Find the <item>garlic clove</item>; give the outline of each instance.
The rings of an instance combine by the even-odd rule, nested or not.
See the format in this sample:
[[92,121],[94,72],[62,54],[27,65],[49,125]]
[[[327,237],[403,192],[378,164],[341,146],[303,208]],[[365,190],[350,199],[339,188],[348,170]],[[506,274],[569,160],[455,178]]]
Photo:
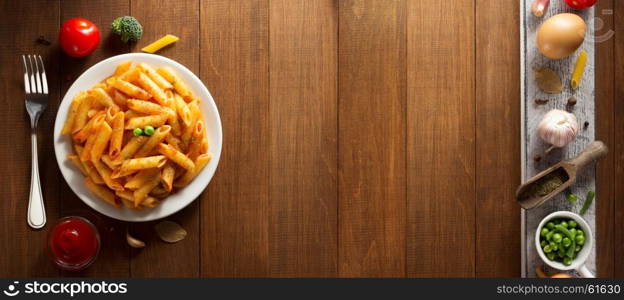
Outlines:
[[130,235],[129,232],[126,232],[126,238],[128,245],[129,245],[133,248],[141,248],[145,247],[145,243],[142,241]]
[[572,114],[562,110],[554,109],[547,113],[539,124],[538,127],[538,134],[544,141],[556,147],[563,147],[575,139],[578,133],[578,123],[576,117]]

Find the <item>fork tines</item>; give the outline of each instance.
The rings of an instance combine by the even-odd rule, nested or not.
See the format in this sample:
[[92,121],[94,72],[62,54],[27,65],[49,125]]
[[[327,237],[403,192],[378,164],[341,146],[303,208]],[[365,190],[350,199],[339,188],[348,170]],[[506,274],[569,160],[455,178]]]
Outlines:
[[24,67],[24,81],[26,94],[48,94],[47,78],[46,77],[44,64],[42,59],[40,55],[22,55]]

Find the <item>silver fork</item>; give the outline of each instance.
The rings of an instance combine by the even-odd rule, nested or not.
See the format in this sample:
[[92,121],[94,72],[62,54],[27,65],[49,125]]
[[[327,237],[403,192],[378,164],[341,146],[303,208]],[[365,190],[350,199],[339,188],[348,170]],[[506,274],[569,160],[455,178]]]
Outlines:
[[31,183],[28,210],[28,224],[33,228],[38,229],[43,227],[46,222],[46,216],[39,176],[37,142],[36,130],[38,121],[48,104],[48,88],[44,65],[40,55],[22,55],[24,66],[24,81],[26,97],[25,98],[25,105],[31,120],[31,154],[32,158],[31,169]]

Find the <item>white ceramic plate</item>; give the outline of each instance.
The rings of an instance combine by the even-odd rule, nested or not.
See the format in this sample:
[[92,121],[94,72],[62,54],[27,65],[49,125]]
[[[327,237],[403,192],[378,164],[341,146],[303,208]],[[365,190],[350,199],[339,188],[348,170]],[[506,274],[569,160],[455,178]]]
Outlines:
[[[222,130],[220,117],[215,103],[210,93],[200,79],[184,66],[170,59],[156,55],[140,53],[131,53],[116,56],[106,59],[96,64],[83,73],[72,85],[63,98],[58,111],[54,127],[54,141],[56,158],[62,174],[68,184],[78,197],[89,206],[99,212],[112,218],[127,221],[138,222],[154,220],[166,217],[184,208],[196,199],[208,185],[216,170],[220,157],[222,146]],[[59,134],[67,117],[72,99],[78,92],[90,89],[99,82],[112,75],[117,65],[128,60],[138,63],[144,62],[156,68],[164,66],[169,66],[179,75],[188,86],[192,93],[202,100],[200,108],[204,116],[211,152],[213,156],[210,162],[194,180],[187,186],[177,191],[168,197],[155,208],[135,211],[124,208],[116,208],[108,204],[91,193],[84,184],[84,175],[67,160],[66,156],[73,153],[71,140],[68,136]]]

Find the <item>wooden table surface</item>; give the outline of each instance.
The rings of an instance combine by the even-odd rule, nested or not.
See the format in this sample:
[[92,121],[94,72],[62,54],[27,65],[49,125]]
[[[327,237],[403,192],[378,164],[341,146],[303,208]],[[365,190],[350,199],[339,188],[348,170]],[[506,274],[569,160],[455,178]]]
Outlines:
[[[4,179],[0,191],[0,276],[265,277],[297,276],[350,277],[508,277],[520,275],[520,210],[512,196],[520,180],[520,123],[519,5],[517,0],[192,0],[170,1],[124,0],[90,1],[1,1],[0,6],[0,91],[2,124],[0,154]],[[61,176],[54,155],[51,131],[60,99],[76,77],[93,64],[109,56],[134,51],[168,32],[180,36],[180,42],[158,53],[179,61],[200,76],[215,98],[223,121],[224,147],[217,173],[199,200],[170,218],[188,229],[188,237],[178,244],[162,244],[153,233],[154,222],[133,224],[115,221],[94,213],[74,195]],[[598,271],[601,276],[624,276],[624,115],[624,31],[624,2],[601,0],[599,9],[614,10],[600,16],[606,26],[601,32],[613,30],[616,37],[597,45],[597,136],[612,148],[608,158],[598,165],[597,246]],[[38,232],[27,227],[26,216],[30,179],[30,147],[28,118],[23,102],[21,54],[38,53],[44,57],[51,92],[50,105],[39,125],[40,168],[49,225]],[[45,243],[47,232],[59,217],[76,214],[91,216],[102,227],[103,247],[98,261],[84,272],[60,273],[46,258]],[[61,22],[72,17],[86,17],[98,25],[103,35],[100,47],[86,59],[72,59],[60,53],[56,39]],[[146,28],[138,45],[123,45],[116,36],[110,36],[109,23],[122,14],[135,16]],[[130,249],[124,239],[126,229],[149,244],[142,250]],[[34,42],[41,35],[54,42],[49,47]]]

